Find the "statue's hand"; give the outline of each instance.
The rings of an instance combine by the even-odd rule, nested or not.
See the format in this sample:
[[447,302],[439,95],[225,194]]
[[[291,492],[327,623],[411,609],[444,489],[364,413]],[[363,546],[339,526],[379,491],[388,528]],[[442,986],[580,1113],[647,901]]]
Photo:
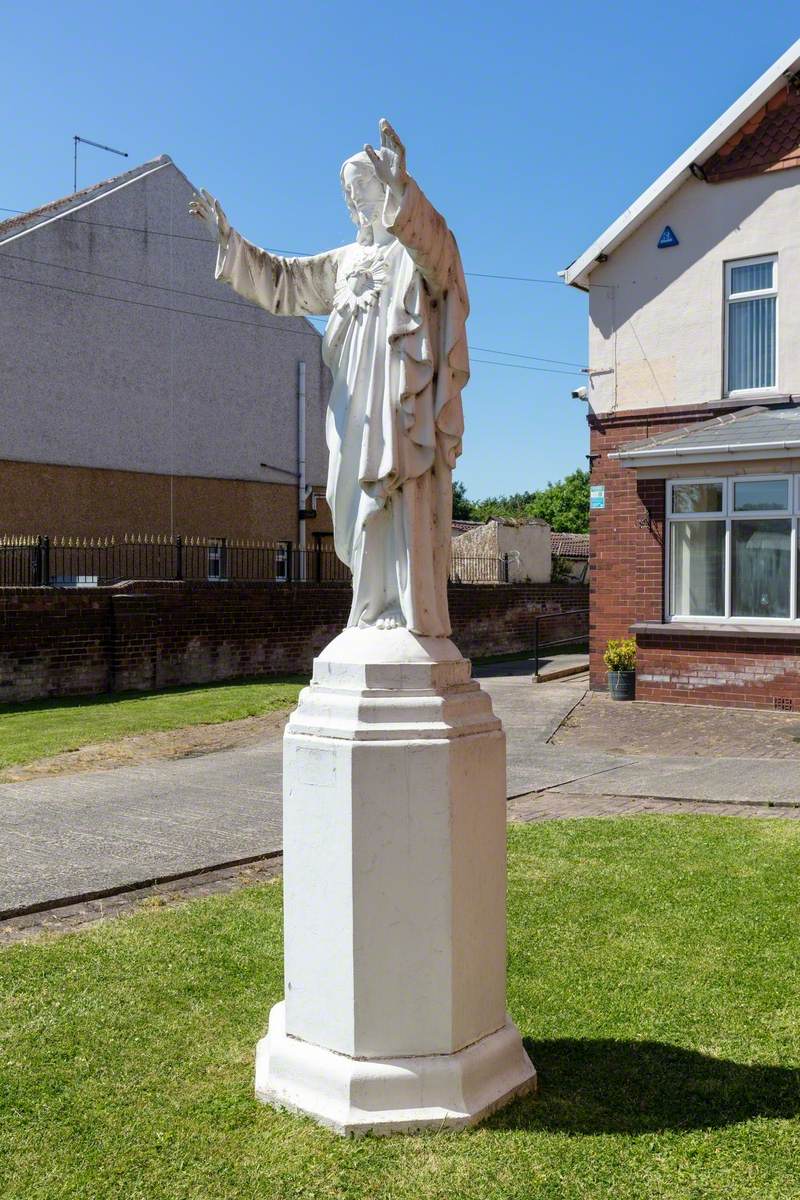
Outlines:
[[216,240],[221,244],[226,244],[231,232],[231,227],[219,202],[206,189],[201,189],[199,194],[194,195],[189,205],[189,211],[191,215],[204,222]]
[[381,147],[378,152],[369,144],[364,145],[364,150],[372,163],[377,176],[398,201],[402,200],[407,181],[406,152],[404,145],[388,121],[384,117],[379,124],[381,139]]

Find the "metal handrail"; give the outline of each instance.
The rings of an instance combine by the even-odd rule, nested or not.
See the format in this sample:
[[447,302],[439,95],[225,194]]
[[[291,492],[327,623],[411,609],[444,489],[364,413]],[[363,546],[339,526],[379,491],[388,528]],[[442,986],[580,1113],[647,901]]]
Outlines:
[[[534,676],[538,676],[539,670],[540,649],[554,646],[565,645],[578,641],[582,641],[588,633],[588,625],[589,607],[584,607],[558,612],[541,614],[537,614],[534,619]],[[586,617],[586,630],[566,638],[557,639],[547,643],[544,648],[540,642],[539,625],[541,621],[560,619],[580,614]]]

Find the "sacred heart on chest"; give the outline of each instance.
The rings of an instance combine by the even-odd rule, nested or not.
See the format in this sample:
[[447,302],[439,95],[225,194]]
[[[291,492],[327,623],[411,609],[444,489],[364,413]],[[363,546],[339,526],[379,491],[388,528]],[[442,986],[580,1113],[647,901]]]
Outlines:
[[370,260],[358,263],[344,276],[336,290],[335,307],[340,312],[353,312],[367,309],[376,303],[387,277],[386,263],[382,258],[376,257]]

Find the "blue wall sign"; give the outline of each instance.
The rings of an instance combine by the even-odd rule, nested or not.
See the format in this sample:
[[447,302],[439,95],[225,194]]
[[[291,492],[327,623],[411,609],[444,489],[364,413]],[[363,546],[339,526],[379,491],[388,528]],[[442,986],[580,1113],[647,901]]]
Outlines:
[[662,232],[657,244],[658,248],[667,248],[679,245],[679,241],[671,227],[667,225]]
[[590,490],[590,509],[605,509],[605,485],[591,485]]

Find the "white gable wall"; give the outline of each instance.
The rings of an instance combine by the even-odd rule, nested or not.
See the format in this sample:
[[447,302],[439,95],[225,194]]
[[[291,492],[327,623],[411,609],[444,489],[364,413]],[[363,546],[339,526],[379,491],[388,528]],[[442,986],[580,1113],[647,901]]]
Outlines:
[[[800,169],[789,169],[712,185],[691,178],[603,263],[596,266],[590,277],[590,368],[610,373],[592,377],[589,395],[591,409],[598,413],[628,410],[715,404],[724,395],[724,262],[769,253],[778,254],[779,288],[778,311],[778,392],[800,394]],[[658,240],[666,224],[672,228],[681,243],[675,248],[657,249]]]

